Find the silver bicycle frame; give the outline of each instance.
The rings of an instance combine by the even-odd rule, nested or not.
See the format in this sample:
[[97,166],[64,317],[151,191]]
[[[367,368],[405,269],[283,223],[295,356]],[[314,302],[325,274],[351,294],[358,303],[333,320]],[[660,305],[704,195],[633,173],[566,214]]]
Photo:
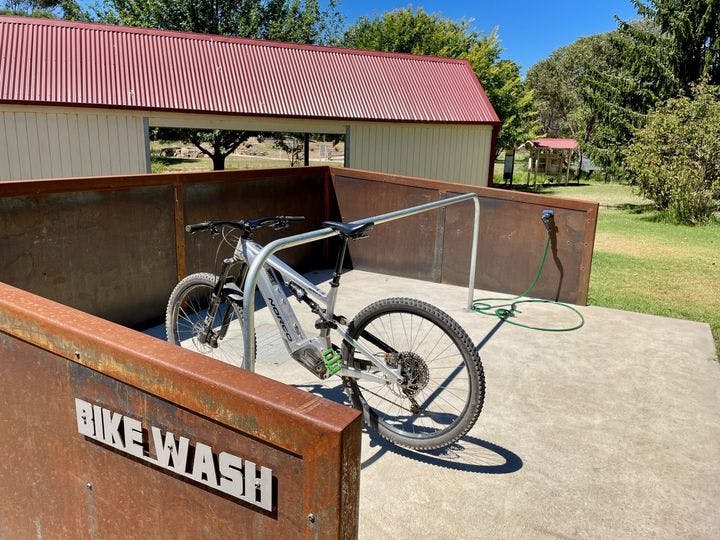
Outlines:
[[[284,276],[291,276],[300,286],[310,285],[307,290],[323,302],[321,291],[275,257],[274,253],[280,250],[336,236],[339,234],[328,227],[318,230],[304,233],[276,240],[266,245],[259,252],[251,254],[252,260],[245,258],[249,265],[243,292],[243,315],[242,328],[244,340],[243,368],[254,372],[255,363],[254,316],[255,304],[254,300],[256,285],[260,287],[261,275],[267,274],[266,264],[275,269]],[[352,222],[355,225],[370,223],[379,224],[470,200],[474,201],[474,217],[470,264],[468,295],[468,310],[472,305],[475,277],[478,239],[479,235],[479,197],[473,193],[468,193]],[[338,333],[392,380],[397,380],[400,374],[377,361],[371,352],[351,338],[342,329],[338,328]],[[380,379],[356,370],[349,370],[345,368],[339,374],[354,377]],[[332,298],[327,297],[327,306],[334,308],[334,292]],[[287,275],[288,270],[293,273]]]
[[[325,307],[325,318],[332,321],[338,288],[331,288],[329,292],[325,293],[275,256],[271,256],[266,259],[263,271],[257,275],[257,286],[269,310],[281,332],[281,337],[287,350],[293,357],[305,350],[312,349],[319,359],[322,355],[322,351],[331,347],[330,329],[322,329],[318,336],[308,337],[299,322],[295,313],[286,296],[282,287],[270,270],[275,270],[285,282],[294,284],[302,288]],[[400,377],[400,370],[390,368],[376,358],[372,351],[356,341],[342,328],[339,326],[334,329],[349,343],[372,363],[386,377],[379,377],[361,370],[345,367],[338,373],[341,375],[384,383],[388,380],[395,383]],[[252,240],[240,238],[234,254],[236,260],[243,261],[251,266],[264,248]],[[249,334],[243,329],[245,340]],[[248,308],[243,307],[243,313]]]
[[[337,290],[333,289],[327,294],[319,289],[290,267],[274,256],[267,259],[265,271],[258,274],[257,285],[281,333],[288,351],[292,354],[307,344],[308,338],[301,326],[280,284],[268,269],[271,268],[280,274],[285,282],[289,283],[294,282],[320,302],[326,306],[331,317]],[[240,239],[235,252],[235,257],[251,265],[263,247],[251,240]]]

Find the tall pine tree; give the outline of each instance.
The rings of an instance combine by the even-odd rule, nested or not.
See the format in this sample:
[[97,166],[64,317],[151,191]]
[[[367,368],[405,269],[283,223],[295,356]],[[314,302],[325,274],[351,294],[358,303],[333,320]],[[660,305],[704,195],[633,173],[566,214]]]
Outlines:
[[650,22],[641,21],[632,23],[621,23],[618,30],[609,34],[601,49],[596,50],[596,60],[588,65],[579,78],[580,97],[584,105],[591,110],[595,121],[595,130],[584,145],[584,150],[595,162],[617,177],[625,177],[625,149],[633,137],[636,130],[643,126],[647,115],[658,103],[677,95],[678,83],[669,60],[670,42]]
[[674,71],[684,93],[689,96],[692,92],[693,85],[704,79],[712,85],[720,85],[720,0],[652,0],[648,2],[633,0],[638,12],[644,19],[653,23],[661,33],[670,40],[670,59]]

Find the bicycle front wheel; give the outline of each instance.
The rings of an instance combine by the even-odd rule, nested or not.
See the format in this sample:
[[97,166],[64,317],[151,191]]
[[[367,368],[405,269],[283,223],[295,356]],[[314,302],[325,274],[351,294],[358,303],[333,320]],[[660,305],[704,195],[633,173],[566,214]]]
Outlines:
[[[450,316],[432,305],[410,298],[390,298],[373,303],[358,313],[348,329],[352,338],[373,352],[375,358],[392,369],[399,369],[403,380],[399,383],[381,383],[351,378],[347,380],[352,405],[364,411],[372,428],[385,438],[396,444],[420,450],[436,449],[454,443],[469,431],[479,416],[484,398],[484,376],[480,359],[468,335]],[[377,375],[382,374],[371,362],[345,342],[343,346],[343,355],[349,366]]]
[[[208,308],[211,302],[213,291],[218,279],[215,275],[207,273],[197,273],[188,276],[179,282],[171,294],[166,311],[166,328],[168,340],[172,343],[227,363],[242,366],[244,343],[241,324],[242,316],[241,306],[226,299],[222,300],[212,321],[208,321]],[[209,324],[211,328],[210,339],[203,338]]]

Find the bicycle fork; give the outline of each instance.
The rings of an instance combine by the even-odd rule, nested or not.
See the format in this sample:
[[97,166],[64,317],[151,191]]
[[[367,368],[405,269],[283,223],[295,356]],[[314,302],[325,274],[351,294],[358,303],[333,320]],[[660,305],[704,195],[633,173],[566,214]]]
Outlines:
[[[236,286],[228,293],[226,284],[230,269],[237,261],[235,258],[228,258],[223,261],[223,265],[217,282],[215,285],[205,319],[202,326],[202,331],[197,335],[200,343],[209,345],[215,349],[218,345],[219,340],[223,339],[227,333],[232,316],[235,303],[241,301],[242,295],[240,289]],[[233,305],[229,305],[223,316],[219,330],[216,333],[213,329],[213,324],[219,308],[222,302],[223,298],[228,298]],[[238,298],[233,298],[236,289],[239,294]]]

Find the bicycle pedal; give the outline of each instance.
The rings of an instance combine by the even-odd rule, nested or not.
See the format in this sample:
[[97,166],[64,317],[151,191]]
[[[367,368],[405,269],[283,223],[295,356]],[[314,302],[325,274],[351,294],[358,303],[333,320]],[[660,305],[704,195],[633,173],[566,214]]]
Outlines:
[[342,368],[342,358],[340,354],[332,348],[328,348],[322,352],[323,361],[330,375],[334,375],[339,372]]

